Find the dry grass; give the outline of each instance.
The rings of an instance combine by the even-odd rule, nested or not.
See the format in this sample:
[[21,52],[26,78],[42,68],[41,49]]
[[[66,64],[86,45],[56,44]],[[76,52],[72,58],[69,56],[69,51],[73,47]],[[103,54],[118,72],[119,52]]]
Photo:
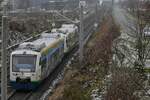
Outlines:
[[79,67],[81,66],[76,62],[78,62],[77,57],[75,63],[71,64],[71,69],[67,69],[65,73],[66,73],[64,78],[62,82],[60,83],[52,96],[50,96],[49,100],[91,100],[90,96],[91,90],[98,87],[99,89],[101,86],[101,81],[105,74],[107,74],[104,72],[107,72],[106,69],[109,65],[108,64],[111,59],[111,48],[113,40],[118,34],[115,34],[118,32],[118,28],[117,27],[113,27],[111,26],[115,26],[111,17],[109,17],[102,23],[100,31],[96,33],[95,33],[90,41],[87,45],[85,51],[85,59],[84,63],[85,63],[83,67]]

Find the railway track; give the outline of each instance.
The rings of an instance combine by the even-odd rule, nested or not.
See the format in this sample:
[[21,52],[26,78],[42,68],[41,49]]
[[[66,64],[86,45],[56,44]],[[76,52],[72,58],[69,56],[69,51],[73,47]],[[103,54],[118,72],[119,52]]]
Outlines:
[[14,91],[8,98],[8,100],[28,100],[30,96],[31,96],[33,92],[29,91]]

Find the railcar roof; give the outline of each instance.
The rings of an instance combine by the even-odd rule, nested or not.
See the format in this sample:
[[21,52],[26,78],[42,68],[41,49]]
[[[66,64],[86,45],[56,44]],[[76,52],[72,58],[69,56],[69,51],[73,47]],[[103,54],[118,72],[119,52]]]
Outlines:
[[47,47],[52,44],[53,46],[53,44],[58,42],[61,38],[62,37],[58,34],[43,33],[42,33],[40,38],[32,42],[25,42],[19,45],[18,49],[21,49],[19,50],[24,49],[36,51],[40,51],[44,48]]
[[76,26],[73,24],[62,24],[62,28],[74,28]]
[[53,43],[58,39],[52,38],[41,38],[32,42],[34,43],[32,44],[37,45],[43,43],[45,43],[46,47],[47,46],[52,43]]
[[75,31],[75,29],[73,28],[59,28],[58,30],[63,32],[66,33],[70,33]]

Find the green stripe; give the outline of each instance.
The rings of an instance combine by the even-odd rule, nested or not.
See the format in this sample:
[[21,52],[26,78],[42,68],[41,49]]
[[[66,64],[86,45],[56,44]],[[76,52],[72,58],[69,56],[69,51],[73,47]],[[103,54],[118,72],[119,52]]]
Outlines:
[[42,55],[45,56],[46,55],[54,49],[52,48],[48,48],[48,50],[47,48],[45,52],[42,52]]

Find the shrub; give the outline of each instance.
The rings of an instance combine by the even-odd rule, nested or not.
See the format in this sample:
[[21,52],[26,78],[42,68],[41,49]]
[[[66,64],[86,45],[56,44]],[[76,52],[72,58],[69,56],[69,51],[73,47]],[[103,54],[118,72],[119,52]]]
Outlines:
[[71,85],[64,89],[64,92],[62,100],[91,100],[90,95],[89,96],[86,92],[86,90],[82,89],[81,85],[77,83],[72,83]]

